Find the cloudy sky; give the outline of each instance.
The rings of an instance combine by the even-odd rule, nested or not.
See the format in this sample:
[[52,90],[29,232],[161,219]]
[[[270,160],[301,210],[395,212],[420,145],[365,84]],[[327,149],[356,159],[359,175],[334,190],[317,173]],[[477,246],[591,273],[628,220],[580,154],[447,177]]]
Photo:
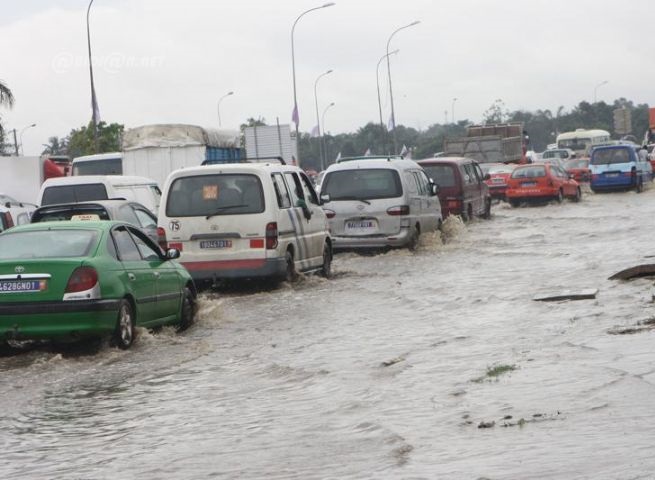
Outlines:
[[[336,5],[309,13],[298,22],[295,32],[297,89],[301,131],[310,131],[315,124],[314,80],[329,68],[335,70],[318,83],[319,111],[335,101],[325,118],[325,127],[333,134],[351,131],[379,118],[375,69],[392,31],[417,19],[422,23],[397,33],[392,40],[392,80],[397,123],[420,129],[452,117],[453,97],[455,118],[478,121],[495,99],[501,98],[509,110],[570,109],[582,100],[592,101],[596,89],[598,101],[625,97],[639,103],[655,103],[655,63],[651,61],[653,38],[650,25],[652,0],[632,0],[624,3],[602,0],[335,0]],[[186,123],[218,127],[217,100],[227,92],[235,93],[221,102],[222,127],[235,128],[249,117],[264,117],[268,123],[290,123],[293,100],[290,38],[291,24],[302,11],[324,4],[324,0],[187,0],[95,0],[90,13],[96,90],[102,119],[131,127],[151,123]],[[0,30],[3,48],[0,76],[13,90],[17,102],[11,111],[2,110],[5,127],[23,132],[24,154],[38,154],[49,136],[63,136],[89,121],[91,115],[85,20],[87,0],[3,2]],[[385,122],[390,110],[386,69],[379,69]],[[38,126],[23,131],[32,122]]]

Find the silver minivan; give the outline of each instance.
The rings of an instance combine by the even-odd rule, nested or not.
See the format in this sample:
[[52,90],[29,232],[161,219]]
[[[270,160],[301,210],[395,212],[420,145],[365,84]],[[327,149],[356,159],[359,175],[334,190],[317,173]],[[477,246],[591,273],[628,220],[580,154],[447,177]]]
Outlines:
[[327,169],[321,185],[321,200],[329,223],[334,249],[404,247],[414,250],[418,246],[420,234],[435,231],[440,228],[442,221],[441,207],[437,193],[438,189],[416,162],[400,157],[368,157],[343,158]]

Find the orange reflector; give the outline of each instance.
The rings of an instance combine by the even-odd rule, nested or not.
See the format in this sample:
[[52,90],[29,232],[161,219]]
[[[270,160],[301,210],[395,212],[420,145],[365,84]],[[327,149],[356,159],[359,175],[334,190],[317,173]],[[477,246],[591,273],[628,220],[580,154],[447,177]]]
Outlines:
[[172,242],[168,243],[168,248],[176,249],[181,252],[183,251],[183,244],[180,242]]
[[264,239],[250,239],[250,248],[264,248]]

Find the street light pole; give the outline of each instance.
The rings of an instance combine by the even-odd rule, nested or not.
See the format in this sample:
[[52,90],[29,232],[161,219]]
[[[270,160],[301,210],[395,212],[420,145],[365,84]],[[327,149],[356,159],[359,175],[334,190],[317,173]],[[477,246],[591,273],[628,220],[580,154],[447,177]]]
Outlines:
[[[323,170],[328,167],[327,162],[328,164],[327,157],[327,147],[325,141],[324,134],[321,138],[321,139],[325,153],[324,160],[325,158],[325,162],[323,164],[323,159],[321,165],[321,170]],[[328,105],[327,105],[322,114],[321,123],[324,127],[325,124],[325,115],[328,110],[336,104],[332,102]],[[325,127],[322,131],[325,132]]]
[[32,124],[27,126],[22,129],[19,136],[20,142],[19,144],[20,146],[21,155],[24,155],[24,151],[22,137],[23,139],[23,133],[28,129],[36,126],[36,122]]
[[393,133],[393,154],[395,155],[397,150],[396,129],[395,114],[393,96],[392,84],[390,66],[389,51],[390,43],[392,39],[395,34],[402,30],[416,25],[420,23],[420,21],[415,21],[397,29],[392,33],[388,39],[386,48],[387,58],[388,79],[389,85],[390,96],[391,110],[391,117]]
[[[291,45],[292,67],[293,90],[294,102],[294,107],[292,116],[292,120],[295,123],[296,143],[299,139],[299,115],[297,101],[296,81],[295,62],[294,34],[296,25],[301,18],[308,13],[313,11],[325,8],[335,5],[335,2],[330,2],[321,6],[312,8],[303,12],[297,17],[292,26],[291,33]],[[299,159],[296,159],[299,165]]]
[[98,120],[98,110],[97,99],[94,84],[91,47],[89,22],[90,10],[94,0],[91,0],[88,5],[86,18],[88,53],[91,91],[92,111],[92,118],[94,138],[94,147],[95,153],[98,153],[99,148],[98,141],[98,130],[97,126]]
[[219,126],[219,127],[223,126],[221,124],[220,107],[221,101],[225,98],[234,94],[234,93],[235,92],[231,91],[227,93],[220,98],[217,103],[217,110]]
[[598,88],[608,83],[607,79],[606,81],[603,81],[595,86],[594,89],[594,94],[593,99],[594,105],[597,101],[597,92]]
[[377,92],[379,111],[379,117],[381,126],[384,128],[385,125],[383,120],[381,104],[380,86],[379,81],[379,68],[382,61],[390,55],[398,53],[399,49],[395,50],[382,56],[377,64],[376,71]]
[[331,69],[319,75],[316,79],[314,85],[314,94],[316,114],[317,130],[319,141],[319,149],[320,165],[323,166],[323,155],[321,137],[321,124],[319,120],[319,111],[317,93],[317,86],[319,79],[333,72],[333,70]]
[[452,100],[451,115],[451,121],[454,125],[455,123],[455,103],[457,100],[457,98],[455,96]]

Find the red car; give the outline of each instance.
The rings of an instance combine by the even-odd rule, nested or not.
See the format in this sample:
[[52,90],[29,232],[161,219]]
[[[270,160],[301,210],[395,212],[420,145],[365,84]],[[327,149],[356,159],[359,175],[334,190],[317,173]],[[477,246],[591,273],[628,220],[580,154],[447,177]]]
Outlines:
[[564,167],[567,173],[574,179],[578,182],[589,182],[591,176],[591,172],[589,168],[589,161],[588,157],[583,159],[573,159],[566,162]]
[[492,163],[488,164],[480,164],[482,170],[485,175],[485,182],[489,188],[489,192],[492,199],[497,199],[504,200],[507,186],[507,181],[516,166],[515,164]]
[[556,165],[546,164],[530,164],[516,167],[509,179],[506,194],[508,201],[514,208],[524,201],[546,201],[554,199],[561,203],[565,197],[577,202],[581,200],[581,190],[578,182],[570,178],[566,171]]

